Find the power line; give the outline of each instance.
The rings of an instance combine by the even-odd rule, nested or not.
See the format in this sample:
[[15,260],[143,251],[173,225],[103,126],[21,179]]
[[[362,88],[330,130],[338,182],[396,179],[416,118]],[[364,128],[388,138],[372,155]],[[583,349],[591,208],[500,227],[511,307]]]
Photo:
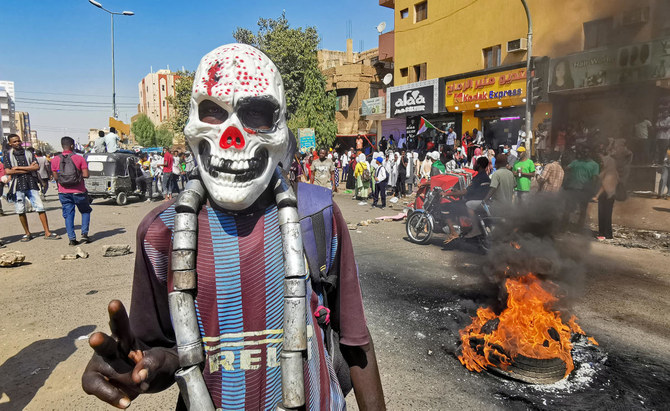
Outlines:
[[[98,97],[103,97],[107,98],[111,96],[107,95],[103,95],[87,94],[72,94],[64,93],[44,92],[28,91],[16,90],[17,94],[21,93],[32,94],[43,94],[54,95],[71,96],[75,96]],[[120,98],[137,98],[137,96],[120,96],[118,95],[115,97]]]
[[[64,100],[42,99],[36,99],[30,98],[20,97],[16,99],[19,100],[27,102],[46,102],[69,103],[75,103],[79,104],[83,103],[94,104],[112,104],[107,102],[90,101],[86,101]],[[135,104],[133,103],[120,103],[123,104]]]

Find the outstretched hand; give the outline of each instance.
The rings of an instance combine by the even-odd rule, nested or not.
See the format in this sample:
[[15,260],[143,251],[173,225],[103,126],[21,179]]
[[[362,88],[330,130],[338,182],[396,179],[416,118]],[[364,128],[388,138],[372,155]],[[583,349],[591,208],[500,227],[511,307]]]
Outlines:
[[113,300],[109,303],[108,310],[110,318],[111,337],[101,332],[96,332],[89,337],[89,343],[95,352],[88,364],[82,376],[82,387],[87,394],[96,396],[101,400],[124,410],[140,393],[149,392],[158,392],[170,386],[174,380],[174,374],[179,365],[176,349],[157,347],[142,351],[131,330],[127,313],[122,303],[118,300]]

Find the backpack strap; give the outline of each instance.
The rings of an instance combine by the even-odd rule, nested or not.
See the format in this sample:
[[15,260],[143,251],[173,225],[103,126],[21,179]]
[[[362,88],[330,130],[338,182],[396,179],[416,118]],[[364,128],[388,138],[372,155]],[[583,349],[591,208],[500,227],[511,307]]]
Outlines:
[[332,200],[331,190],[315,185],[303,183],[298,183],[297,191],[298,203],[298,211],[303,239],[303,245],[306,255],[312,283],[318,293],[325,295],[335,287],[337,282],[337,274],[329,274],[332,256],[333,219]]

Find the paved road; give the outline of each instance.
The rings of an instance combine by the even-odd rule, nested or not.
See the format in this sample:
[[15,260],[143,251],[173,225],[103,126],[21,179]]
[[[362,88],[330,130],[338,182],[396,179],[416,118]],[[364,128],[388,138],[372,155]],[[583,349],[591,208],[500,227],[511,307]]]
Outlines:
[[[404,225],[400,222],[385,222],[351,231],[358,261],[368,321],[376,345],[388,407],[395,410],[422,409],[563,409],[572,404],[587,409],[623,401],[635,401],[636,408],[661,408],[668,394],[660,387],[669,385],[670,353],[666,346],[670,335],[670,306],[666,301],[670,286],[670,255],[658,251],[629,249],[601,244],[593,245],[587,262],[588,270],[572,308],[584,329],[599,341],[606,357],[596,375],[581,385],[576,383],[543,391],[498,379],[488,374],[470,373],[456,360],[457,331],[465,325],[478,306],[497,304],[498,286],[486,279],[478,265],[485,258],[473,249],[462,245],[443,250],[439,236],[430,245],[416,246],[404,240]],[[51,242],[37,238],[28,243],[18,243],[21,231],[17,217],[12,215],[1,217],[3,238],[11,243],[8,247],[26,253],[28,265],[0,270],[3,282],[0,293],[4,314],[0,319],[0,395],[0,410],[103,409],[98,401],[80,391],[79,377],[91,353],[84,338],[94,330],[107,331],[106,304],[115,297],[129,302],[133,255],[103,259],[101,249],[104,244],[131,244],[134,249],[135,226],[154,204],[132,203],[124,207],[102,203],[94,205],[92,231],[95,242],[83,247],[92,254],[87,260],[63,261],[59,256],[70,251],[66,240]],[[336,197],[350,223],[398,211],[369,210],[340,193]],[[145,410],[172,409],[176,388],[164,393],[135,400],[134,408]],[[47,202],[52,229],[64,236],[63,222],[55,195]],[[642,370],[649,376],[641,380],[647,388],[628,380]],[[28,218],[37,233],[39,224],[35,213]]]

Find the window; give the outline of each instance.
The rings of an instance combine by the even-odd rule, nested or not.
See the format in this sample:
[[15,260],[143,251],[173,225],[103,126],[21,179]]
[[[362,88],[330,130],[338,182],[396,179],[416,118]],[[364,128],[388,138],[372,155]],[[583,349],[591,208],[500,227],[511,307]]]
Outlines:
[[427,63],[421,63],[421,64],[413,66],[412,74],[410,78],[410,82],[413,82],[426,80],[427,76],[426,72],[427,70]]
[[485,68],[491,68],[500,66],[501,62],[501,47],[502,46],[499,45],[483,49],[483,53]]
[[401,67],[400,72],[401,77],[408,77],[408,68],[402,68]]
[[165,85],[161,85],[161,91],[165,92]]
[[166,105],[166,101],[164,99],[162,103],[163,107],[167,106]]
[[607,46],[609,42],[610,33],[613,25],[612,18],[606,18],[604,19],[595,20],[583,23],[584,35],[584,50]]
[[408,17],[409,13],[408,9],[404,9],[400,11],[400,15],[401,19],[404,19]]
[[422,2],[415,5],[415,23],[422,21],[427,19],[427,0]]

